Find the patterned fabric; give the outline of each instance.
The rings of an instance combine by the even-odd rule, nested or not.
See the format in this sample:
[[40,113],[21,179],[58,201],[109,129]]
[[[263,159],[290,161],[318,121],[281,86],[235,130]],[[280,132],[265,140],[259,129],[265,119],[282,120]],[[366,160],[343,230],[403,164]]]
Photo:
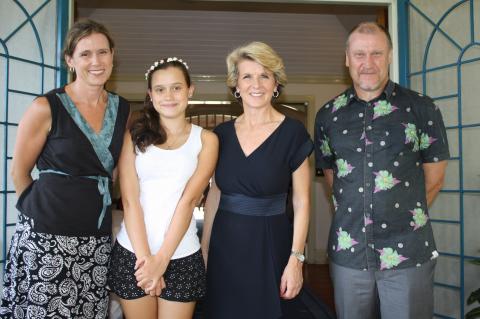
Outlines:
[[[166,285],[166,288],[162,290],[160,298],[172,301],[185,302],[198,301],[205,295],[206,283],[205,268],[201,252],[200,250],[195,253],[184,258],[172,259],[167,267],[164,277]],[[116,243],[112,251],[112,257],[108,282],[109,289],[124,299],[135,299],[146,296],[145,292],[137,286],[137,281],[134,274],[134,267],[136,259],[135,254]]]
[[4,287],[0,312],[0,318],[93,318],[98,319],[106,317],[108,308],[108,294],[105,289],[111,244],[110,236],[94,237],[79,237],[55,235],[33,232],[33,219],[20,214],[15,233],[13,237],[5,267],[4,280]]
[[352,87],[325,105],[317,114],[315,125],[315,152],[317,170],[334,169],[333,197],[335,213],[334,220],[330,231],[328,252],[333,262],[350,268],[379,270],[417,266],[438,256],[429,219],[426,198],[423,163],[432,163],[448,159],[449,153],[445,129],[440,111],[429,98],[399,86],[389,81],[383,93],[377,98],[369,102],[361,101]]

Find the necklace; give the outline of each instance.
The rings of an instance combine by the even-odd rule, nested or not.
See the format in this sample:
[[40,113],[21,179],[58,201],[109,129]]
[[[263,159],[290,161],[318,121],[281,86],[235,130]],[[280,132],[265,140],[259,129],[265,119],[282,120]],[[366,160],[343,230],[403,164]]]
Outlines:
[[181,138],[182,137],[183,137],[186,130],[187,124],[188,126],[187,122],[184,122],[184,126],[182,128],[179,132],[175,134],[171,134],[170,136],[174,135],[174,139],[169,141],[168,137],[166,141],[165,140],[165,145],[168,150],[174,149],[176,145],[177,147],[177,142],[179,142]]

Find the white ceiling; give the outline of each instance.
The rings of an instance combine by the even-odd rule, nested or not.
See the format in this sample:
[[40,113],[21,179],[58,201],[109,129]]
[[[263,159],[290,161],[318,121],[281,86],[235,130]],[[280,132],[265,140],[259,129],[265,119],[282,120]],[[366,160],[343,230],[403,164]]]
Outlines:
[[191,74],[198,75],[223,76],[226,72],[225,58],[230,51],[240,45],[253,41],[264,41],[273,47],[283,58],[286,66],[287,74],[290,78],[323,79],[327,78],[342,79],[346,77],[344,65],[344,42],[349,29],[360,21],[376,19],[375,8],[371,8],[370,14],[365,14],[365,7],[357,15],[354,7],[335,13],[309,13],[301,9],[300,13],[280,12],[271,12],[196,10],[137,9],[127,8],[111,8],[77,7],[77,18],[89,18],[104,23],[111,32],[116,43],[115,78],[142,78],[146,70],[154,61],[166,56],[175,56],[183,58],[189,63]]

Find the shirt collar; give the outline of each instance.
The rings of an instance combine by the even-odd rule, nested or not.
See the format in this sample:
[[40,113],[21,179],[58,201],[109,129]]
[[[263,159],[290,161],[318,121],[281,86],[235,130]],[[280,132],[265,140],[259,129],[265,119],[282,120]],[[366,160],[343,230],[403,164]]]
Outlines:
[[[383,98],[389,100],[394,92],[395,88],[395,84],[393,81],[389,80],[388,81],[382,93],[376,98],[374,100],[382,99]],[[347,97],[347,106],[352,100],[357,101],[361,101],[361,100],[357,95],[353,86],[352,86],[346,91]]]

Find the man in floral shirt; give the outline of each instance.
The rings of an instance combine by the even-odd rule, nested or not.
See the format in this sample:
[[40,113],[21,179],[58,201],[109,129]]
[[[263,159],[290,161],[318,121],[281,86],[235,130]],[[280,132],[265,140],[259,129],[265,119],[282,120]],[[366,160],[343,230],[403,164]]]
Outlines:
[[317,114],[315,125],[315,141],[316,167],[323,172],[332,190],[335,213],[330,232],[328,249],[338,317],[344,319],[401,318],[420,319],[433,317],[433,273],[438,253],[436,249],[428,213],[428,207],[442,186],[449,152],[444,124],[439,110],[429,98],[400,86],[389,80],[388,71],[392,56],[392,45],[388,33],[376,23],[366,22],[357,26],[348,37],[346,51],[346,63],[354,85],[325,105]]

